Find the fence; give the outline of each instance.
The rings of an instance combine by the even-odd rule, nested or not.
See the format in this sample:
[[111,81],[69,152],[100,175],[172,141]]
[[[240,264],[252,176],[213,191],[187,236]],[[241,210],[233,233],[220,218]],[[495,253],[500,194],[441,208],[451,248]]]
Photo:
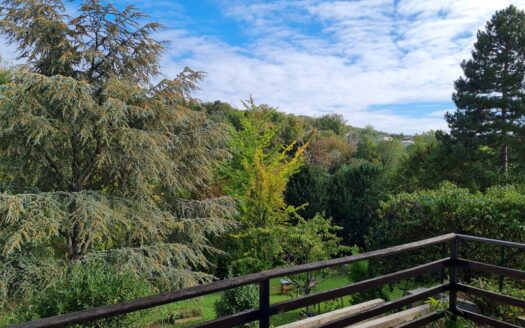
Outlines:
[[[214,282],[193,287],[128,301],[42,319],[11,326],[19,328],[26,327],[60,327],[97,320],[218,292],[250,284],[259,284],[259,307],[203,323],[196,326],[200,328],[223,327],[231,327],[258,321],[261,328],[268,328],[270,324],[270,316],[365,291],[432,272],[448,269],[449,277],[448,281],[422,292],[402,297],[373,308],[324,324],[323,328],[344,327],[380,315],[445,292],[449,293],[449,312],[455,316],[461,316],[476,323],[496,327],[519,327],[486,316],[457,308],[457,291],[485,299],[503,303],[525,309],[525,300],[523,300],[476,288],[458,282],[458,270],[463,268],[500,275],[500,287],[504,277],[511,277],[516,279],[525,280],[525,271],[503,267],[505,248],[525,249],[525,244],[451,233],[428,239],[361,254],[313,263],[271,270]],[[270,304],[270,280],[276,278],[368,260],[389,256],[438,244],[448,244],[449,256],[439,260],[366,280],[342,287],[278,303]],[[488,264],[458,257],[459,241],[498,245],[502,248],[500,265]],[[404,328],[421,326],[440,319],[445,315],[445,311],[437,311],[403,325]]]

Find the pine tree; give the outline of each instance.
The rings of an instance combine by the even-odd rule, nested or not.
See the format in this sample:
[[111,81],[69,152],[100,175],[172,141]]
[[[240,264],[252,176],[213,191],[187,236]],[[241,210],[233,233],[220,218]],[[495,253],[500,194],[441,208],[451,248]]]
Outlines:
[[202,270],[208,265],[207,254],[215,249],[206,240],[210,235],[223,233],[231,224],[234,207],[228,198],[206,199],[206,188],[220,162],[227,157],[225,128],[209,120],[205,114],[190,109],[192,91],[196,89],[202,73],[186,69],[173,80],[165,79],[156,84],[152,82],[159,77],[159,58],[166,46],[150,36],[162,27],[155,23],[143,23],[146,17],[131,5],[121,11],[112,5],[103,5],[95,0],[85,0],[77,17],[68,17],[63,2],[56,0],[27,1],[7,0],[0,14],[0,32],[18,47],[19,57],[27,63],[13,73],[10,81],[0,88],[0,172],[8,172],[0,187],[0,233],[0,289],[11,297],[32,277],[39,276],[37,289],[43,287],[52,274],[74,262],[96,259],[154,281],[160,288],[177,288],[210,279]]
[[460,64],[465,74],[455,82],[455,91],[453,99],[457,107],[457,112],[446,116],[450,127],[452,136],[463,143],[474,151],[482,150],[486,153],[492,151],[503,174],[507,177],[511,161],[519,153],[516,146],[523,142],[523,121],[525,114],[525,92],[524,88],[525,68],[525,13],[512,5],[504,9],[496,12],[486,25],[485,30],[478,32],[471,59]]

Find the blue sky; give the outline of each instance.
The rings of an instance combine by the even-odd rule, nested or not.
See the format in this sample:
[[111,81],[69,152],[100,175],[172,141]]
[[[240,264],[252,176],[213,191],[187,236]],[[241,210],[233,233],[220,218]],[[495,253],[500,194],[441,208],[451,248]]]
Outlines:
[[[476,33],[495,11],[513,3],[524,9],[525,0],[514,1],[500,0],[356,0],[352,1],[312,0],[277,0],[273,1],[251,0],[118,0],[119,5],[133,4],[150,14],[152,20],[161,22],[168,28],[159,34],[158,38],[172,41],[168,52],[162,61],[164,76],[173,77],[186,66],[208,73],[197,95],[202,100],[224,100],[240,107],[240,101],[252,95],[256,102],[268,104],[286,112],[318,116],[328,113],[342,113],[348,123],[355,126],[373,125],[379,130],[412,134],[432,129],[447,129],[443,114],[455,108],[450,100],[454,81],[462,74],[459,65],[462,60],[469,57]],[[15,58],[11,49],[3,47],[0,53],[8,59]]]

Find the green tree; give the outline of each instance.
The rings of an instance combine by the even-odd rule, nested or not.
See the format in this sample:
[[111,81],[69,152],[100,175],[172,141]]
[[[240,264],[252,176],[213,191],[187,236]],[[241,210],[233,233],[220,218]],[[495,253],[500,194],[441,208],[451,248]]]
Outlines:
[[468,188],[472,190],[484,190],[498,182],[500,174],[494,170],[491,161],[493,154],[488,148],[481,148],[475,153],[463,143],[442,132],[438,131],[430,136],[415,137],[415,144],[408,147],[408,155],[401,162],[391,184],[391,190],[409,192],[426,189],[433,189],[443,181],[449,181],[459,186]]
[[356,245],[360,247],[364,247],[365,243],[364,239],[370,227],[374,223],[375,217],[375,212],[379,206],[379,202],[383,199],[385,190],[383,168],[379,165],[366,162],[360,162],[341,167],[333,176],[330,181],[329,193],[330,197],[328,211],[327,215],[333,218],[334,223],[343,228],[342,233],[343,239],[346,245]]
[[331,131],[337,135],[343,135],[347,130],[346,124],[344,119],[341,114],[329,114],[322,116],[315,120],[315,124],[314,126],[318,129],[322,131]]
[[234,266],[233,274],[248,273],[274,267],[278,262],[278,258],[282,251],[277,229],[290,223],[290,219],[298,210],[293,206],[286,204],[284,197],[286,186],[291,176],[299,170],[304,160],[303,155],[306,145],[295,149],[294,144],[284,145],[280,144],[278,133],[279,125],[274,124],[274,111],[266,106],[255,105],[252,100],[245,103],[246,107],[245,117],[241,118],[241,131],[231,130],[230,148],[233,156],[231,160],[224,162],[221,175],[226,193],[236,198],[239,204],[238,229],[225,240],[223,249],[230,253],[228,263],[221,266]]
[[456,112],[445,115],[451,129],[451,135],[462,143],[474,153],[487,146],[493,152],[494,166],[500,168],[500,172],[507,179],[512,164],[516,162],[517,158],[521,158],[524,132],[523,123],[525,112],[525,94],[523,86],[525,74],[525,13],[512,5],[504,9],[496,12],[487,23],[484,30],[478,32],[477,38],[471,60],[465,61],[461,64],[464,75],[455,82],[455,91],[453,99],[457,107]]
[[383,140],[378,142],[376,149],[380,162],[384,168],[385,174],[390,180],[399,168],[400,164],[406,156],[407,152],[406,147],[401,144],[399,140],[394,139],[392,140]]
[[3,286],[11,297],[24,285],[24,278],[40,270],[41,284],[53,272],[48,266],[63,268],[87,258],[96,258],[127,271],[155,281],[159,287],[174,288],[194,284],[210,278],[203,270],[208,264],[206,254],[214,248],[206,241],[209,235],[223,233],[231,224],[227,218],[234,213],[233,203],[227,199],[206,199],[202,193],[220,161],[226,157],[226,130],[201,113],[189,109],[190,95],[203,74],[186,69],[175,79],[152,83],[159,70],[158,62],[165,45],[150,36],[161,27],[155,23],[140,24],[145,16],[132,6],[121,10],[112,5],[102,5],[96,0],[83,2],[77,17],[68,17],[62,1],[7,1],[1,13],[0,32],[18,47],[19,57],[27,61],[27,68],[15,71],[11,82],[2,87],[0,105],[0,171],[9,172],[9,180],[4,182],[5,192],[0,195],[0,277],[10,277]]
[[329,198],[328,189],[330,177],[326,171],[322,167],[305,164],[301,169],[301,170],[292,176],[287,186],[285,194],[285,201],[289,204],[298,208],[298,214],[307,219],[311,219],[317,214],[321,214],[327,212]]
[[[351,249],[341,245],[342,239],[337,234],[341,227],[334,225],[331,219],[327,219],[320,215],[316,215],[310,220],[299,218],[297,224],[292,227],[285,227],[280,230],[280,238],[282,246],[282,251],[283,263],[290,265],[299,265],[328,259],[346,253]],[[309,295],[315,288],[319,282],[318,277],[320,272],[312,271],[291,276],[289,278],[292,283],[302,295]],[[328,272],[323,272],[326,277],[330,276]]]

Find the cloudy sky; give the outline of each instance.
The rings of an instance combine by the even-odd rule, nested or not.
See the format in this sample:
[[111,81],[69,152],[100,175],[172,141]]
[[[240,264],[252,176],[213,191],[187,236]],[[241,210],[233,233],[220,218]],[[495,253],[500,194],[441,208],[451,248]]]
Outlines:
[[[244,0],[163,0],[157,1],[137,0],[131,1],[119,0],[120,4],[133,3],[151,15],[151,19],[162,22],[168,28],[158,37],[171,41],[169,51],[163,60],[165,76],[172,77],[185,66],[206,72],[207,76],[198,95],[201,100],[223,100],[239,106],[241,100],[252,95],[257,102],[272,105],[286,112],[318,116],[328,113],[342,113],[348,123],[355,126],[373,125],[377,129],[390,132],[416,133],[432,129],[447,129],[442,115],[455,107],[450,101],[454,81],[461,75],[460,62],[469,56],[478,29],[482,28],[493,12],[512,3],[525,9],[525,1],[489,0],[372,0],[351,1],[311,0],[254,1]],[[2,56],[11,59],[15,56],[12,50],[0,44]]]

